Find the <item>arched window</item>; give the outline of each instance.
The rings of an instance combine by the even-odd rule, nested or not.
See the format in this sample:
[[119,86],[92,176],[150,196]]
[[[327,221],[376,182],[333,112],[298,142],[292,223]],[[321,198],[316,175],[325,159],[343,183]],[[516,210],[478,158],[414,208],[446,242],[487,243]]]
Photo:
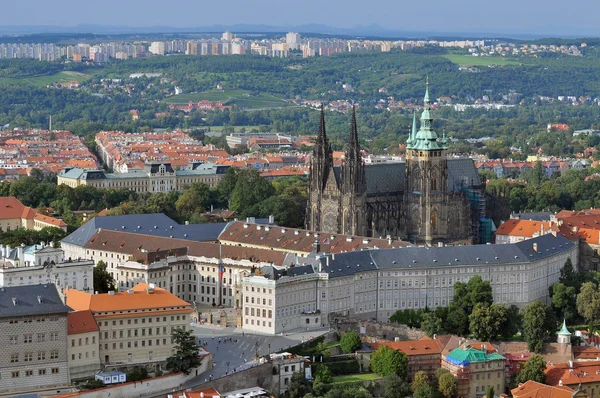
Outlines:
[[437,211],[434,209],[431,214],[431,228],[434,232],[437,228]]

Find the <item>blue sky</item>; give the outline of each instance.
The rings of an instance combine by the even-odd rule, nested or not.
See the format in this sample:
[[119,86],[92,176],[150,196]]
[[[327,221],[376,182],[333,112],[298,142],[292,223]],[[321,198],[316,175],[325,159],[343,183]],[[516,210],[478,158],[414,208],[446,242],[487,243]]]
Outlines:
[[280,26],[290,25],[317,24],[346,28],[362,25],[376,24],[384,28],[400,31],[487,32],[510,32],[555,34],[591,34],[600,35],[600,27],[596,21],[600,14],[600,0],[434,0],[424,1],[390,0],[232,0],[221,1],[201,0],[104,0],[100,1],[78,0],[3,0],[0,4],[0,25],[50,25],[71,26],[82,24],[189,27],[240,24],[264,24]]

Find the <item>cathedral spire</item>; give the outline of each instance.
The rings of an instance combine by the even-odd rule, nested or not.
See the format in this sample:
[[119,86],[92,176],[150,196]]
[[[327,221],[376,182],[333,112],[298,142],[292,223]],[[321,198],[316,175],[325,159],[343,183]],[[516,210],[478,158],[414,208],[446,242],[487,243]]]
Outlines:
[[416,109],[413,113],[413,118],[411,131],[408,138],[407,143],[407,149],[411,149],[416,142],[417,127],[416,126]]
[[424,99],[424,103],[427,104],[431,103],[430,102],[429,89],[429,80],[427,75],[426,82],[426,91]]
[[352,111],[349,142],[346,153],[346,159],[352,158],[354,160],[360,161],[360,148],[358,138],[355,107],[353,104]]
[[441,148],[437,141],[439,136],[432,130],[433,120],[430,112],[431,110],[431,104],[429,90],[429,83],[427,77],[426,90],[424,98],[424,109],[420,119],[420,128],[413,142],[413,149],[429,151],[427,150],[439,150]]
[[327,138],[326,134],[324,110],[324,106],[321,105],[320,121],[319,122],[318,133],[311,160],[311,181],[315,188],[319,189],[323,189],[327,181],[330,169],[333,167],[333,161],[332,150]]
[[342,168],[343,191],[346,193],[353,194],[362,193],[365,185],[364,176],[364,168],[361,155],[356,120],[356,109],[354,105],[352,109],[350,132]]

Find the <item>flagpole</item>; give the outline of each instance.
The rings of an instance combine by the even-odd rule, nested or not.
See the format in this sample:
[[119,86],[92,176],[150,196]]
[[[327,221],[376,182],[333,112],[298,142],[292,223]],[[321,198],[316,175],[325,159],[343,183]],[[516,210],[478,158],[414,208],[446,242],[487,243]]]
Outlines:
[[219,306],[222,306],[222,289],[223,281],[222,283],[223,275],[223,269],[222,258],[221,243],[219,243],[219,280],[218,284],[219,296],[219,301],[218,299]]

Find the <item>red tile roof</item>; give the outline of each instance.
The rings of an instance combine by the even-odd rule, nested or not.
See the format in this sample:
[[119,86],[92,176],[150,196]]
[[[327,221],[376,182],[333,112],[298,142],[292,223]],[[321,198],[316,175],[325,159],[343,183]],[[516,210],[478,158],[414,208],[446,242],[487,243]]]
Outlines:
[[429,354],[437,355],[441,354],[441,349],[436,341],[432,339],[424,339],[420,340],[412,340],[396,342],[382,342],[372,343],[373,348],[377,350],[379,346],[385,346],[400,352],[404,352],[407,356],[426,355],[431,355]]
[[566,386],[550,386],[530,380],[521,384],[516,388],[512,389],[511,393],[514,398],[571,398],[575,392],[574,390]]
[[542,230],[547,231],[550,229],[550,222],[544,222],[531,220],[513,219],[509,219],[500,225],[496,231],[496,235],[518,236],[521,237],[531,237]]
[[82,310],[78,311],[70,312],[67,317],[68,335],[71,335],[90,332],[99,331],[98,325],[90,310]]

